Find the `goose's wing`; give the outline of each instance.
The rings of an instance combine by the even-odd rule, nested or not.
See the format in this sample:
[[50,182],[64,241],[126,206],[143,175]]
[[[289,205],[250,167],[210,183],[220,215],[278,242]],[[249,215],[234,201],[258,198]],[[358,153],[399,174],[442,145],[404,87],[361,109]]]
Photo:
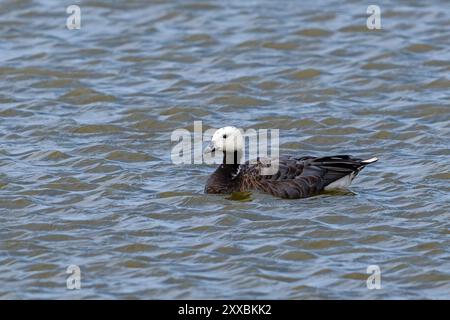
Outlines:
[[292,199],[303,198],[309,197],[317,194],[323,190],[323,183],[319,176],[301,176],[295,179],[285,180],[266,180],[262,179],[255,183],[255,187],[256,189],[270,194],[276,196],[283,198],[288,198]]
[[303,157],[299,158],[291,157],[283,157],[279,159],[279,169],[277,173],[273,175],[261,175],[261,168],[268,165],[268,161],[259,161],[255,164],[247,164],[242,167],[242,187],[247,190],[254,188],[267,193],[284,198],[302,198],[311,196],[316,194],[323,190],[326,186],[335,181],[348,175],[353,174],[353,178],[363,168],[366,163],[360,159],[354,159],[349,156],[317,157]]

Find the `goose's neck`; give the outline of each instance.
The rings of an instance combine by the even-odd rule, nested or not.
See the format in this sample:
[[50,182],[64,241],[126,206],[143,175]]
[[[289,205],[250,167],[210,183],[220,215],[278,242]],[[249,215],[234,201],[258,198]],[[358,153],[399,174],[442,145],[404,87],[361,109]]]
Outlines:
[[241,185],[242,181],[240,171],[240,154],[236,152],[234,153],[224,153],[223,158],[223,162],[209,178],[206,185],[205,189],[207,193],[229,193],[240,190]]
[[234,177],[239,173],[240,161],[242,156],[240,152],[234,151],[236,152],[230,153],[224,152],[223,155],[223,160],[222,164],[219,168],[222,172],[223,174],[228,175]]

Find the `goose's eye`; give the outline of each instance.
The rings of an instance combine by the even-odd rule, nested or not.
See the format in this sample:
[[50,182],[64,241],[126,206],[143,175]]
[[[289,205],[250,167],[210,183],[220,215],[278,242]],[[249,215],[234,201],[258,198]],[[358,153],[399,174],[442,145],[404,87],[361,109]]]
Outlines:
[[226,139],[227,137],[227,135],[225,133],[223,136],[223,139]]

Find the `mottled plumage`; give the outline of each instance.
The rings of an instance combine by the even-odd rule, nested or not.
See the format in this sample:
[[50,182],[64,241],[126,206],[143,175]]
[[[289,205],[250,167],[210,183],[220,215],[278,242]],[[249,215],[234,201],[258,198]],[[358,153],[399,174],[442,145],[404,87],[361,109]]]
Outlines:
[[267,165],[266,162],[258,160],[256,164],[251,164],[247,162],[244,164],[222,164],[217,169],[209,178],[205,188],[205,192],[210,193],[229,193],[238,191],[240,192],[256,190],[283,198],[306,198],[317,194],[324,190],[327,186],[336,181],[347,176],[351,175],[349,182],[355,177],[364,166],[377,160],[375,158],[368,162],[345,155],[339,155],[330,157],[293,157],[287,156],[279,158],[279,169],[276,174],[267,176],[261,175],[261,167]]
[[[242,150],[243,141],[238,129],[230,126],[217,130],[210,145],[205,152],[223,151],[223,162],[208,179],[205,188],[205,193],[222,194],[228,194],[234,192],[242,192],[256,190],[283,198],[304,198],[316,195],[324,190],[348,187],[357,174],[367,165],[377,161],[375,157],[367,160],[363,160],[346,155],[341,155],[322,157],[303,157],[285,156],[278,159],[278,171],[272,175],[262,175],[261,169],[270,165],[270,159],[257,159],[256,163],[247,162],[243,164],[238,164]],[[231,159],[234,161],[226,161]]]

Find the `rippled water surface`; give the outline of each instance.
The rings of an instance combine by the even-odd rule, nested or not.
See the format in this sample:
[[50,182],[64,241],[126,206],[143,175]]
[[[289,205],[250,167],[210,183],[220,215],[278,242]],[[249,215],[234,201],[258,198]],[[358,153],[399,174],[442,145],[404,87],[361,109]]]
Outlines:
[[[3,0],[0,9],[0,298],[141,298],[264,298],[283,299],[342,298],[450,298],[450,160],[450,7],[448,1],[377,1],[382,13],[382,31],[370,31],[366,28],[367,4],[359,1],[170,1],[78,1],[82,13],[80,30],[66,30],[66,1]],[[177,128],[192,129],[194,120],[203,121],[203,129],[232,125],[245,128],[280,128],[281,153],[301,155],[351,154],[362,157],[378,156],[380,161],[364,170],[349,191],[299,200],[283,200],[256,193],[245,203],[203,193],[204,182],[215,167],[206,165],[172,165],[170,133]],[[81,268],[81,290],[66,289],[66,268],[73,263]],[[367,290],[367,266],[376,264],[381,268],[382,290]]]

